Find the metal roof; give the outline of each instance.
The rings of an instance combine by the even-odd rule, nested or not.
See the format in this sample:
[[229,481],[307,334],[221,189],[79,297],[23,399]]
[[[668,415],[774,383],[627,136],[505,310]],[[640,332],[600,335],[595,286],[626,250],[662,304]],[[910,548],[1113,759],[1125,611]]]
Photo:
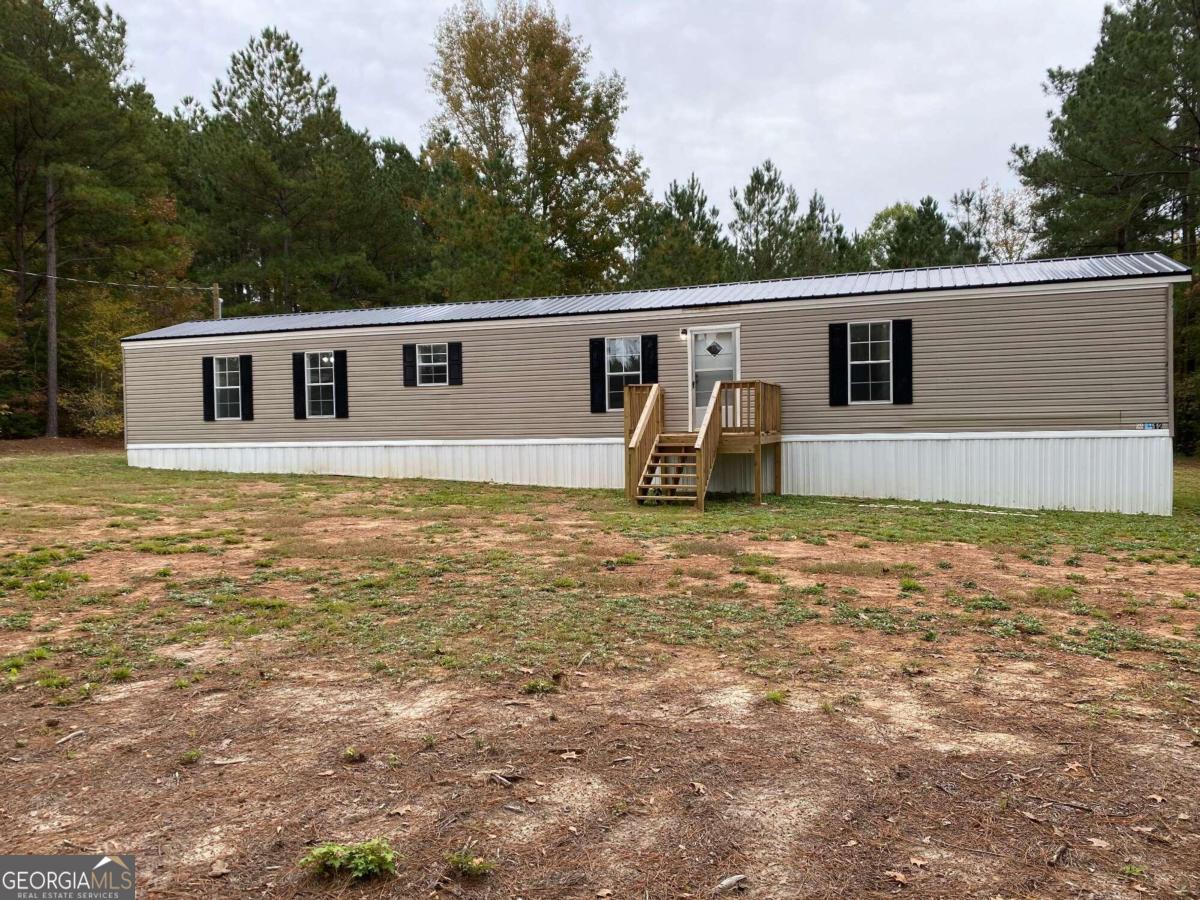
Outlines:
[[759,302],[862,296],[930,291],[1189,275],[1190,268],[1156,251],[1017,262],[878,271],[747,282],[524,299],[449,303],[244,317],[183,322],[123,339],[132,341],[377,326],[396,326],[703,307]]

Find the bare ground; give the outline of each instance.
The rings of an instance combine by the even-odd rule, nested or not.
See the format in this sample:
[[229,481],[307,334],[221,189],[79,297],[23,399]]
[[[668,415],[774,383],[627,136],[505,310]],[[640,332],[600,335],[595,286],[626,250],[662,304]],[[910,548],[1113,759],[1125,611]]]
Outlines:
[[[728,892],[761,898],[909,895],[929,898],[1200,896],[1200,752],[1198,663],[1193,653],[1132,644],[1093,654],[1063,649],[1083,603],[1106,623],[1164,639],[1196,631],[1198,569],[1182,563],[1120,564],[1106,548],[1038,562],[1035,573],[1017,549],[955,541],[863,544],[860,535],[834,533],[818,544],[745,533],[639,538],[597,527],[593,510],[558,491],[518,513],[404,506],[404,483],[390,484],[397,515],[365,518],[351,509],[375,493],[347,489],[275,534],[248,521],[240,541],[217,552],[163,555],[125,543],[64,562],[99,605],[70,592],[38,601],[11,597],[0,613],[29,612],[28,628],[0,631],[3,655],[52,646],[54,671],[78,682],[95,664],[75,642],[96,633],[97,608],[156,644],[130,677],[97,681],[84,699],[65,699],[23,674],[1,695],[0,842],[10,854],[105,849],[137,854],[141,890],[152,897],[708,897],[729,876],[747,876]],[[273,568],[249,590],[302,619],[326,598],[286,573],[322,570],[368,575],[377,552],[404,566],[467,558],[501,548],[517,556],[516,568],[441,573],[393,592],[408,605],[443,603],[446,577],[454,595],[536,591],[531,576],[575,579],[581,595],[716,597],[732,628],[740,609],[774,609],[795,591],[817,603],[817,616],[770,632],[745,631],[775,662],[768,674],[726,642],[646,637],[658,615],[613,623],[613,645],[557,665],[478,672],[433,662],[419,673],[390,678],[372,665],[379,656],[347,637],[315,642],[292,626],[249,633],[168,629],[180,621],[170,585],[251,578],[268,555]],[[384,836],[401,854],[398,876],[357,884],[319,880],[296,865],[313,844]],[[963,617],[963,601],[1003,598],[1006,617],[1035,614],[1040,630],[1013,633]],[[227,503],[218,513],[145,522],[136,538],[211,531],[231,521]],[[487,877],[462,878],[447,870],[446,853],[464,847],[496,864]],[[107,511],[75,507],[79,535],[104,534]],[[36,524],[6,537],[6,547],[34,548],[51,535]],[[940,630],[881,625],[874,610],[899,610]],[[241,498],[274,498],[280,484],[246,478],[236,484]],[[536,641],[556,642],[553,618],[528,625]],[[536,675],[554,683],[554,693],[529,696],[521,687]],[[408,618],[384,615],[375,626],[404,636]],[[764,580],[730,562],[749,559],[775,576]],[[897,596],[897,566],[921,583]],[[1073,586],[1072,601],[1031,588]],[[366,756],[348,763],[348,746]]]

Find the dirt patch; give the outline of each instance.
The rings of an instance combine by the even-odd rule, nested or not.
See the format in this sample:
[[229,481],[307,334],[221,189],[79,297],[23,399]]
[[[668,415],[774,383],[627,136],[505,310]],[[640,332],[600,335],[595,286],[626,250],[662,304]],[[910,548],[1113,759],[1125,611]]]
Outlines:
[[[313,667],[283,679],[250,682],[232,673],[207,680],[204,695],[175,692],[161,679],[120,686],[54,724],[44,709],[15,708],[12,734],[26,743],[4,763],[2,778],[38,786],[9,794],[7,841],[13,852],[47,852],[65,846],[93,847],[112,839],[119,822],[124,849],[137,853],[149,886],[178,896],[212,896],[207,871],[219,859],[232,869],[220,886],[226,896],[285,889],[293,896],[320,896],[326,889],[299,872],[294,863],[312,840],[385,836],[404,851],[403,875],[386,889],[404,895],[442,877],[442,854],[468,844],[498,864],[486,884],[457,883],[464,896],[590,896],[608,889],[620,897],[708,891],[729,874],[746,874],[749,897],[879,893],[901,872],[915,890],[939,893],[1050,894],[1080,879],[1112,897],[1126,892],[1122,881],[1097,874],[1130,855],[1144,863],[1164,889],[1197,886],[1172,860],[1196,841],[1196,769],[1176,769],[1188,753],[1185,735],[1167,728],[1158,747],[1119,721],[1098,735],[1080,713],[1018,715],[1006,706],[1011,730],[999,732],[960,705],[964,697],[904,697],[856,679],[843,686],[861,694],[861,712],[822,714],[815,704],[824,686],[796,683],[786,706],[756,704],[760,688],[710,660],[692,658],[659,672],[649,689],[633,692],[623,677],[591,673],[584,686],[545,700],[526,700],[512,686],[491,688],[452,684],[396,685]],[[1002,683],[1036,695],[1054,680],[1047,673],[1013,667]],[[688,707],[706,699],[715,716],[660,715],[664,703]],[[1005,865],[988,866],[965,846],[997,853]],[[1070,848],[1054,868],[1042,859],[1062,842]],[[365,762],[347,763],[341,756],[347,744],[365,752]],[[1090,759],[1077,740],[1083,735],[1092,742]],[[83,733],[59,745],[68,728]]]
[[[11,558],[15,576],[0,597],[0,654],[8,661],[0,701],[6,747],[0,758],[0,830],[11,853],[106,847],[137,853],[146,890],[160,896],[576,898],[710,896],[722,879],[742,874],[745,897],[1168,895],[1196,895],[1200,776],[1196,723],[1199,606],[1188,557],[975,545],[961,541],[892,542],[830,529],[818,536],[782,527],[705,532],[703,519],[658,519],[679,527],[671,537],[601,524],[609,500],[515,490],[495,501],[498,490],[384,481],[362,488],[328,480],[235,479],[210,485],[196,514],[165,509],[156,521],[126,513],[113,529],[101,510],[66,504],[54,539],[85,555],[62,564]],[[399,876],[359,886],[313,880],[296,863],[314,843],[382,836],[402,853]],[[465,847],[496,865],[485,879],[454,877],[444,857]],[[24,552],[51,543],[14,530],[3,546]]]

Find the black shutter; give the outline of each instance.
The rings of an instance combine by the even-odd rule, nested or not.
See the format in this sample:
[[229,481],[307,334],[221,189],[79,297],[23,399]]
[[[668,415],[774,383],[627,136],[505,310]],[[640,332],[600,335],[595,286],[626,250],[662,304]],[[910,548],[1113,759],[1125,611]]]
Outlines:
[[305,352],[296,352],[292,354],[293,364],[293,396],[294,418],[300,420],[307,419],[307,406],[305,392]]
[[912,319],[902,319],[891,321],[893,372],[893,404],[911,405],[913,401],[912,356]]
[[829,328],[829,350],[828,355],[829,377],[829,406],[848,406],[849,398],[848,373],[848,323],[830,323]]
[[240,367],[241,403],[241,420],[246,421],[252,421],[254,417],[253,408],[253,382],[252,355],[240,355],[239,360]]
[[416,344],[404,344],[402,349],[403,361],[403,383],[405,387],[415,387],[417,384],[417,375]]
[[347,366],[347,353],[343,350],[335,350],[334,354],[335,408],[335,418],[348,418],[348,389]]
[[462,346],[461,342],[450,342],[448,346],[449,380],[449,385],[463,385],[462,366]]
[[215,421],[214,374],[214,368],[213,357],[207,356],[202,358],[203,420],[207,422]]
[[590,338],[589,343],[590,383],[590,401],[592,413],[605,413],[607,409],[605,366],[605,338]]
[[659,379],[658,370],[658,343],[656,334],[641,335],[641,357],[642,375],[641,380],[643,384],[657,383]]

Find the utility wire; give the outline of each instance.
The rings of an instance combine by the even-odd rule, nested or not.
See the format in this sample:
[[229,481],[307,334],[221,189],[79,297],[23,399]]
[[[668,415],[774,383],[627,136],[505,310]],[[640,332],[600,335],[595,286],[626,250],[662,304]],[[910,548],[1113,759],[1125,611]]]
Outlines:
[[212,286],[190,285],[162,285],[131,283],[122,283],[88,279],[84,279],[58,275],[51,276],[46,273],[37,273],[0,267],[0,271],[15,276],[26,276],[38,278],[52,278],[59,281],[114,287],[159,290],[179,290],[211,292]]

